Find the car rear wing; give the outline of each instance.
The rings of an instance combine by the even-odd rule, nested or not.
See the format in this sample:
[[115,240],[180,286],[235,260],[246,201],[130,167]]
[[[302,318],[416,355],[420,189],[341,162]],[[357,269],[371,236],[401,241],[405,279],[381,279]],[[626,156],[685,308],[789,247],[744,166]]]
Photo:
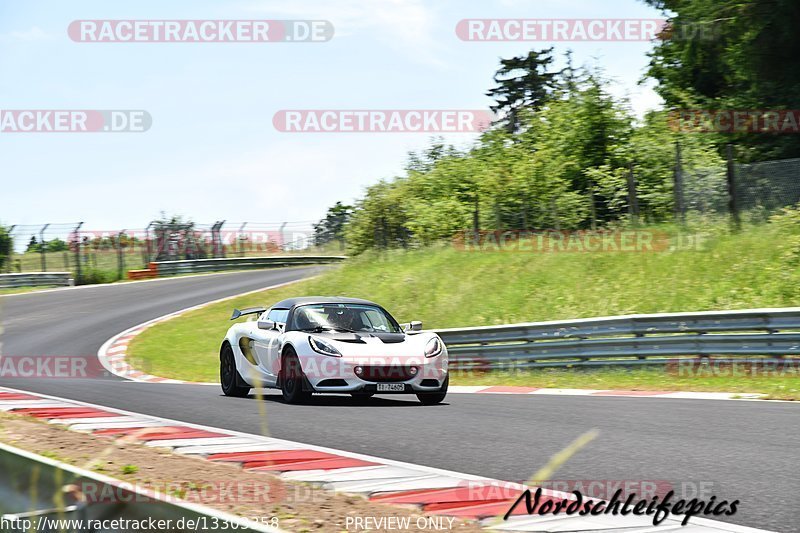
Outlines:
[[252,314],[260,314],[266,311],[267,309],[263,307],[253,307],[247,308],[241,310],[234,308],[232,315],[230,320],[234,320],[239,318],[242,316]]

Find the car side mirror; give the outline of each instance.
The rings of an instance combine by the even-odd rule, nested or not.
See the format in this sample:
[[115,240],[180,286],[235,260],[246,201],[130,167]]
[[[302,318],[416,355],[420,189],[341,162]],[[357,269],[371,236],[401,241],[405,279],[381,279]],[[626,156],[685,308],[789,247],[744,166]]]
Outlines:
[[264,320],[259,320],[257,324],[257,328],[264,330],[272,330],[277,329],[277,323],[272,320],[266,319]]
[[408,331],[417,332],[422,331],[422,322],[420,321],[412,321],[406,324],[403,324],[403,328],[402,326],[403,331]]

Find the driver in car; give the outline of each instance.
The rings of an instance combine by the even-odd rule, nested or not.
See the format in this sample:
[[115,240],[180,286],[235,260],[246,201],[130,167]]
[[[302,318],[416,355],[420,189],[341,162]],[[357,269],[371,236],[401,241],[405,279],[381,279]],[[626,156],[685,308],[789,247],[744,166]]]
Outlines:
[[340,309],[333,309],[327,313],[328,317],[328,321],[331,327],[355,331],[361,328],[360,320],[358,318],[356,314],[353,310],[346,308],[342,308]]

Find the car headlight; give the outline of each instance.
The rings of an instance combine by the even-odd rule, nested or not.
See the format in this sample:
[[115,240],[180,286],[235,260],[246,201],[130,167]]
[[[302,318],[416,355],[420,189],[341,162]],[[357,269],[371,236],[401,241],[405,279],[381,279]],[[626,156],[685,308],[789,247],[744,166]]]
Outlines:
[[438,337],[433,337],[427,342],[424,353],[426,357],[433,357],[441,353],[442,349],[442,344]]
[[341,353],[332,345],[328,342],[319,338],[309,336],[309,343],[313,350],[324,355],[337,357],[341,357]]

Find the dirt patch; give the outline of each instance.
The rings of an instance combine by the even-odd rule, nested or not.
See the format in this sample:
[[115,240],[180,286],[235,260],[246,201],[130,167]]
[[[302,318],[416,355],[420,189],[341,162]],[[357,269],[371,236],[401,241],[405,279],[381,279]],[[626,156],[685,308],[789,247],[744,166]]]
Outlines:
[[[3,413],[0,417],[0,441],[60,461],[112,477],[171,496],[277,526],[287,531],[341,532],[346,531],[397,531],[396,523],[386,522],[387,527],[379,528],[371,519],[409,517],[412,531],[418,518],[430,519],[414,507],[388,505],[371,502],[362,497],[337,494],[308,484],[288,481],[264,472],[246,472],[238,466],[208,461],[197,457],[175,454],[165,449],[151,448],[135,443],[70,431],[63,427],[28,417]],[[445,517],[442,524],[452,531],[467,533],[483,531],[475,521],[454,520],[451,525]],[[92,492],[91,487],[82,486],[82,490],[90,501],[107,501],[114,495]],[[348,527],[347,517],[370,517],[369,525],[350,522]]]

